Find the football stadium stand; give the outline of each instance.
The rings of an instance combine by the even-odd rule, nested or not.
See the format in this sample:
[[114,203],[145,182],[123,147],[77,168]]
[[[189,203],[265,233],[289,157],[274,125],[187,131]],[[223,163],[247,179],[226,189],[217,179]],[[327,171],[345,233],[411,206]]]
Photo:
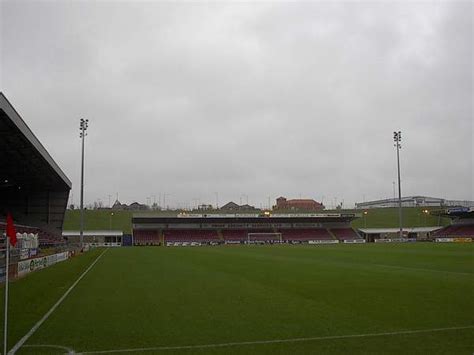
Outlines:
[[154,230],[137,230],[134,236],[135,240],[135,245],[158,245],[160,244],[160,240],[158,232]]
[[157,245],[163,243],[167,245],[187,245],[183,243],[212,244],[259,243],[304,243],[315,242],[320,243],[362,239],[350,226],[350,222],[359,217],[352,213],[344,214],[333,213],[329,214],[275,214],[271,215],[261,214],[210,214],[206,215],[188,214],[183,214],[176,217],[166,217],[148,214],[134,214],[132,219],[133,245]]
[[338,240],[351,240],[358,239],[362,238],[357,234],[357,232],[351,228],[332,228],[330,231],[333,233]]
[[438,237],[443,236],[450,237],[461,236],[474,237],[474,225],[451,225],[434,233],[433,236]]
[[229,242],[244,242],[248,240],[248,231],[246,230],[233,230],[229,229],[231,230],[222,230],[222,233],[224,241]]
[[330,240],[334,238],[330,234],[327,229],[321,228],[314,228],[312,229],[281,229],[283,240],[286,241],[299,241],[320,240]]
[[435,211],[431,212],[432,214],[445,216],[451,218],[451,223],[450,225],[436,231],[432,235],[435,241],[470,241],[474,240],[474,207],[458,207],[454,208],[450,208],[443,210]]
[[204,243],[219,242],[220,240],[216,230],[194,230],[191,229],[187,230],[168,230],[164,231],[164,242],[197,242]]
[[[39,241],[40,246],[48,247],[53,246],[57,246],[65,243],[64,239],[57,235],[49,233],[39,228],[35,227],[16,224],[15,227],[17,234],[32,234],[37,236]],[[0,225],[0,235],[4,234],[6,227],[6,222],[1,220]]]
[[7,212],[11,213],[18,233],[30,233],[37,234],[41,245],[46,246],[62,244],[63,240],[61,236],[65,212],[71,186],[71,182],[62,171],[4,95],[0,92],[0,230],[4,229]]

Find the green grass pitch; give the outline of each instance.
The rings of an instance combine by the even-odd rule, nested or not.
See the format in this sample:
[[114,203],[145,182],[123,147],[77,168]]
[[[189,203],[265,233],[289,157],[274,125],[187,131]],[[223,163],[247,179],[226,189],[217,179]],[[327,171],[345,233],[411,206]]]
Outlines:
[[[30,345],[62,346],[83,353],[108,350],[151,348],[148,352],[125,351],[120,353],[196,354],[382,354],[472,354],[474,350],[474,244],[449,244],[416,243],[384,245],[268,246],[232,246],[185,248],[141,247],[109,249],[77,285],[64,301],[26,342],[28,346],[20,349],[19,354],[64,354],[64,349],[34,347]],[[11,348],[42,317],[80,275],[104,250],[97,249],[11,283],[9,342]],[[187,348],[176,347],[227,343],[234,345]]]

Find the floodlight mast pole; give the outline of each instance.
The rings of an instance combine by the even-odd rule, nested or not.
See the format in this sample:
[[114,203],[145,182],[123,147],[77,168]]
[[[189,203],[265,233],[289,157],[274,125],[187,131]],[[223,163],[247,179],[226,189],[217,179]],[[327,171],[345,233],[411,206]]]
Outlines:
[[398,194],[399,216],[399,238],[403,238],[402,210],[401,189],[400,167],[400,156],[399,151],[401,148],[401,131],[397,131],[399,132],[394,132],[394,140],[397,153],[397,159],[398,181]]
[[4,314],[4,344],[3,353],[7,355],[8,321],[8,301],[9,273],[9,264],[10,242],[10,238],[7,233],[5,240],[6,245],[4,246],[6,247],[5,252],[5,288],[4,307],[5,305]]
[[84,120],[85,119],[80,119],[80,136],[82,143],[81,166],[81,179],[80,202],[80,244],[81,250],[83,247],[83,241],[84,221],[84,208],[83,204],[84,190],[84,149],[86,132],[88,127],[88,119]]

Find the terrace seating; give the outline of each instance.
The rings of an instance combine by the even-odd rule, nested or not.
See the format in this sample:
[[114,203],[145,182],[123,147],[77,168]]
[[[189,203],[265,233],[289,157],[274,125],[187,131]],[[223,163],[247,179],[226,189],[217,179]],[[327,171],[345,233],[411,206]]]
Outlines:
[[[279,241],[279,236],[275,235],[273,230],[222,230],[222,234],[225,241],[240,242],[245,242],[249,240],[254,241]],[[249,239],[249,233],[268,233],[268,235],[263,234],[251,235]]]
[[248,233],[247,230],[222,230],[222,234],[225,241],[246,241],[248,237]]
[[220,240],[216,230],[165,230],[164,233],[164,239],[165,243],[170,242],[198,242],[202,243],[215,242],[219,242]]
[[134,237],[134,244],[137,245],[159,245],[160,243],[158,232],[154,230],[134,230],[133,239]]
[[[37,234],[40,247],[51,247],[60,245],[65,243],[64,239],[59,235],[55,235],[36,227],[15,224],[15,229],[17,233],[28,233]],[[6,222],[0,222],[0,236],[4,233],[6,229]]]
[[349,240],[360,239],[361,237],[351,228],[331,228],[331,232],[335,235],[337,239],[342,240]]
[[298,241],[321,240],[329,240],[333,239],[327,230],[322,228],[317,228],[313,229],[285,229],[281,230],[282,236],[283,241]]
[[50,247],[57,246],[63,244],[67,243],[66,242],[61,236],[56,236],[49,233],[43,231],[39,231],[38,234],[38,239],[40,247]]
[[436,231],[433,234],[433,236],[438,237],[474,237],[474,225],[451,225]]
[[437,237],[448,236],[450,232],[453,228],[452,228],[453,226],[451,225],[437,230],[432,233],[432,237],[433,236]]
[[[280,239],[279,235],[275,234],[275,230],[263,229],[256,229],[254,230],[250,230],[246,231],[247,235],[246,240],[261,242],[270,242],[279,241]],[[247,234],[251,233],[251,235],[250,236]]]

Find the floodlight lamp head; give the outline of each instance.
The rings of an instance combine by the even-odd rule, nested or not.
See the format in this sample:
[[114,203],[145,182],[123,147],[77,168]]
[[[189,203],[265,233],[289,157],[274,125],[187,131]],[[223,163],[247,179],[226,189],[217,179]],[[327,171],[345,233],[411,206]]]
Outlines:
[[80,119],[80,130],[83,131],[87,130],[88,126],[88,119],[84,120],[85,119]]

